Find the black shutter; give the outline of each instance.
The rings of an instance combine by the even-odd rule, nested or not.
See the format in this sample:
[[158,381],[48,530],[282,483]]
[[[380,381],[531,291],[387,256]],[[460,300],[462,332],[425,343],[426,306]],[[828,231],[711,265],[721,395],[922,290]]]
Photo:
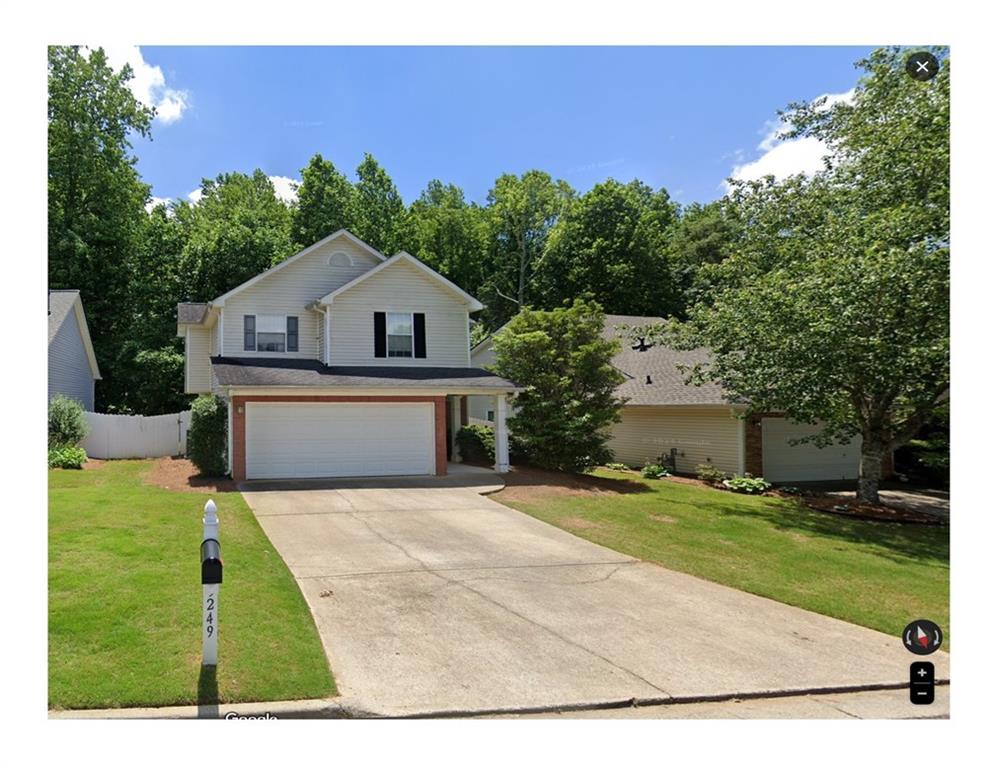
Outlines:
[[245,315],[243,318],[243,349],[246,351],[256,351],[255,319],[255,315]]
[[374,312],[374,354],[376,358],[387,358],[386,328],[386,312]]
[[414,357],[419,358],[426,358],[426,352],[425,319],[425,313],[414,313],[414,323],[413,327],[414,333]]
[[298,318],[295,316],[288,316],[286,332],[287,336],[287,352],[295,352],[299,351]]

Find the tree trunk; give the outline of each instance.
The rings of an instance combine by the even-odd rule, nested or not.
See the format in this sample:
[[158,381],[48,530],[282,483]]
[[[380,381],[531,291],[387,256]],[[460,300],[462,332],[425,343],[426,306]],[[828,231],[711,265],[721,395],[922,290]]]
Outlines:
[[879,503],[879,488],[882,475],[882,467],[885,450],[884,446],[879,443],[869,440],[865,436],[863,440],[857,494],[857,500],[875,504]]

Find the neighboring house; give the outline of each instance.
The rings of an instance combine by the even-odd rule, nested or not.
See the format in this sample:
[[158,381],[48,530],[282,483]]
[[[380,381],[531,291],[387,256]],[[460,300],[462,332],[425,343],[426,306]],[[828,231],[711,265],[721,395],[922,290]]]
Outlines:
[[511,382],[470,365],[469,316],[484,305],[406,252],[388,258],[343,229],[224,294],[205,303],[179,304],[177,334],[185,339],[185,392],[217,394],[228,403],[230,474],[236,479],[437,474],[444,475],[454,448],[454,436],[467,417],[460,398],[467,395],[490,395],[496,400],[497,471],[509,469],[504,399],[517,390]]
[[[639,327],[664,321],[658,317],[606,315],[603,335],[620,341],[622,350],[613,358],[613,364],[627,379],[617,388],[617,395],[626,399],[621,422],[613,426],[609,445],[618,461],[637,467],[656,462],[673,463],[679,473],[693,474],[698,464],[710,464],[729,474],[748,472],[775,482],[824,481],[857,478],[860,454],[860,437],[845,445],[835,445],[820,449],[811,443],[793,444],[793,440],[815,432],[813,426],[797,424],[775,413],[742,418],[744,406],[731,404],[723,388],[717,384],[691,385],[685,383],[686,375],[680,368],[707,360],[707,351],[680,351],[658,345],[634,344],[627,334],[617,330],[621,326]],[[473,423],[492,423],[491,407],[487,398],[470,397],[469,420]],[[483,367],[494,362],[490,338],[473,348],[470,361]]]
[[101,378],[90,336],[80,295],[78,290],[50,290],[48,296],[48,401],[61,394],[81,402],[85,410],[94,411],[95,381]]

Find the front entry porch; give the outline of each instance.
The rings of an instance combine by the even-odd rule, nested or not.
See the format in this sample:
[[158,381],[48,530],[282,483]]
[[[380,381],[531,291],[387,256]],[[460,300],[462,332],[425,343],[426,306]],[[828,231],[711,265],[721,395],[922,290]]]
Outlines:
[[[489,412],[493,413],[493,426],[495,437],[495,456],[494,471],[502,474],[510,471],[510,458],[507,422],[508,408],[506,394],[499,394],[488,396],[472,396],[476,399],[488,402]],[[471,423],[469,401],[471,396],[463,395],[451,395],[446,398],[447,456],[450,462],[460,462],[459,450],[455,437],[461,428]]]

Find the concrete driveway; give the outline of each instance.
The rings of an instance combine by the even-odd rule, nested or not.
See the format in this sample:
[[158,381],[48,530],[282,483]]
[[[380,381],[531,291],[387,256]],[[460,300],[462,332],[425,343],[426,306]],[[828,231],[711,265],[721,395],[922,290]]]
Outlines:
[[[627,701],[648,704],[795,692],[829,692],[907,684],[911,656],[900,639],[636,560],[584,540],[485,498],[479,491],[494,490],[495,475],[463,475],[443,479],[417,478],[247,486],[242,492],[265,531],[294,574],[311,609],[342,695],[357,709],[376,715],[512,712],[611,705]],[[948,657],[943,652],[932,655],[939,680],[948,678]],[[922,714],[923,708],[907,704],[908,714]]]

